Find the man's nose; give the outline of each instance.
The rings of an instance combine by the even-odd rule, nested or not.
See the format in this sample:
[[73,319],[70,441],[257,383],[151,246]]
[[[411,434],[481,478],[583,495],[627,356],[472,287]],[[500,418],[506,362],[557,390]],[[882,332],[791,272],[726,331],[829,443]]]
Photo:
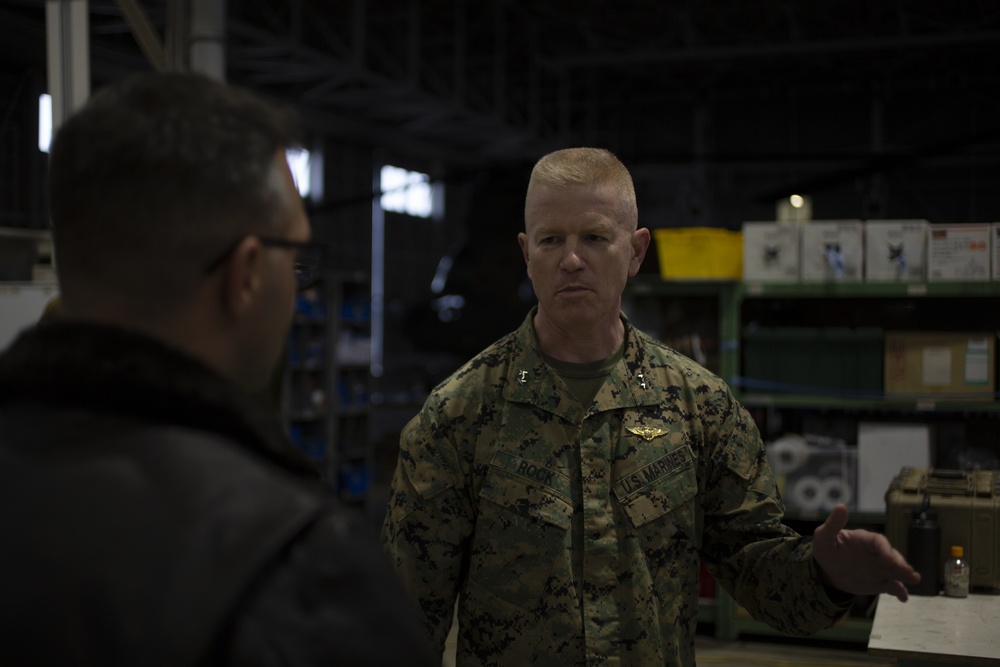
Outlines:
[[579,241],[569,240],[564,245],[563,251],[560,263],[560,267],[564,270],[571,271],[577,270],[583,266],[583,262]]

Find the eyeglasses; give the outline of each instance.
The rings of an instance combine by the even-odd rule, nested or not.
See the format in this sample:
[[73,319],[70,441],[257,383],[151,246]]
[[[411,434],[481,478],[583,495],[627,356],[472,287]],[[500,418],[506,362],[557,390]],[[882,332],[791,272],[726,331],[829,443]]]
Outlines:
[[[324,261],[324,246],[314,242],[304,242],[265,236],[256,236],[262,245],[267,246],[293,249],[297,251],[295,266],[295,274],[297,289],[302,291],[314,286],[321,280]],[[210,273],[222,265],[239,244],[246,237],[242,237],[235,242],[224,252],[205,267],[205,272]]]

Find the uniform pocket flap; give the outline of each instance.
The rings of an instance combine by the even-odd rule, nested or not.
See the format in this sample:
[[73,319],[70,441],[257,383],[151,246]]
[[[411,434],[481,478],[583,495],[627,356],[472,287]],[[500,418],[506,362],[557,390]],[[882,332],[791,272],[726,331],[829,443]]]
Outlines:
[[689,501],[697,495],[697,481],[694,471],[692,455],[689,448],[684,447],[673,451],[631,474],[627,475],[615,483],[614,490],[616,496],[636,527],[641,526],[667,513]]
[[525,460],[503,451],[498,451],[494,456],[480,492],[480,497],[523,515],[535,518],[564,529],[569,528],[573,513],[573,508],[570,500],[569,478],[557,471]]

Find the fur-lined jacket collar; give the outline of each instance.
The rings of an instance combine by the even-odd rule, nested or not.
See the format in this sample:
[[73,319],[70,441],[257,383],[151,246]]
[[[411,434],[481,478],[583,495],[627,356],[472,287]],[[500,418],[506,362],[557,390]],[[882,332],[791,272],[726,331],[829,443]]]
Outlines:
[[256,453],[287,469],[316,478],[316,470],[283,434],[278,419],[204,363],[141,334],[105,325],[54,320],[41,323],[21,334],[0,356],[0,408],[22,402],[118,414],[136,419],[209,431],[237,441]]

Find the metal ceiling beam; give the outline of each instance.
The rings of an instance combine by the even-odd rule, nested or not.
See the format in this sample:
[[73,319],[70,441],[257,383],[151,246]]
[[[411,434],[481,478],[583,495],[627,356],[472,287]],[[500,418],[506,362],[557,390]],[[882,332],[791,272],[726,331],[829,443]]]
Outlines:
[[163,71],[167,69],[167,62],[163,44],[142,6],[135,0],[114,0],[119,9],[122,13],[139,47],[154,69],[158,71]]
[[354,0],[353,4],[352,21],[351,32],[352,30],[352,51],[351,64],[356,68],[365,68],[367,61],[367,13],[368,5],[367,0]]
[[192,0],[190,10],[190,29],[188,46],[190,70],[204,74],[220,81],[224,81],[226,77],[225,33],[226,29],[226,0]]
[[48,85],[52,106],[52,128],[53,134],[71,114],[82,107],[89,96],[91,87],[90,72],[89,10],[87,0],[47,0],[45,7]]
[[903,151],[890,152],[873,151],[863,160],[851,167],[844,169],[831,170],[813,177],[790,182],[784,187],[770,189],[757,195],[756,200],[762,202],[774,201],[793,192],[814,193],[861,178],[908,169],[935,159],[952,157],[982,146],[993,146],[1000,138],[1000,127],[990,127],[983,130],[954,135]]
[[496,116],[500,118],[506,117],[507,111],[507,86],[508,50],[507,17],[501,0],[496,0],[493,9],[495,13],[494,19],[495,43],[493,53],[493,105]]
[[453,45],[452,62],[452,76],[454,101],[460,105],[466,105],[467,86],[466,88],[468,61],[468,9],[466,0],[457,0],[454,5],[455,29],[455,37]]
[[420,0],[409,0],[407,19],[407,72],[406,77],[408,86],[415,90],[420,87],[420,81],[422,65],[421,32],[421,11]]
[[168,68],[173,71],[185,71],[188,67],[188,59],[189,55],[187,47],[189,41],[190,27],[190,11],[189,0],[167,0],[167,10],[165,22],[165,29],[166,53]]
[[[401,81],[356,65],[361,56],[355,52],[349,60],[340,59],[327,53],[239,21],[230,23],[230,33],[240,42],[233,45],[234,61],[238,61],[243,68],[239,76],[251,85],[279,85],[290,81],[300,84],[310,84],[302,95],[309,95],[311,105],[322,111],[343,117],[337,109],[352,108],[358,110],[371,109],[370,117],[384,117],[397,128],[385,127],[386,133],[430,114],[453,119],[445,128],[436,128],[436,139],[441,141],[463,128],[474,127],[483,134],[480,144],[493,145],[497,137],[506,137],[509,144],[512,137],[518,135],[517,143],[537,141],[526,129],[514,127],[495,115],[478,113],[451,98],[445,99],[411,87],[406,79]],[[274,67],[274,63],[241,60],[240,55],[244,48],[257,49],[264,45],[279,45],[288,50],[284,61],[288,69]],[[343,83],[339,88],[324,84],[332,78]],[[366,4],[364,0],[356,0],[356,8],[364,9]],[[466,137],[459,139],[468,146]]]
[[981,45],[995,48],[1000,41],[1000,31],[991,31],[972,33],[958,33],[943,35],[911,36],[876,38],[856,38],[807,42],[794,42],[749,46],[693,48],[674,48],[651,51],[624,53],[582,53],[553,56],[543,60],[547,65],[554,68],[604,67],[649,64],[670,64],[700,62],[740,61],[756,58],[797,58],[820,55],[859,54],[875,51],[899,51]]

